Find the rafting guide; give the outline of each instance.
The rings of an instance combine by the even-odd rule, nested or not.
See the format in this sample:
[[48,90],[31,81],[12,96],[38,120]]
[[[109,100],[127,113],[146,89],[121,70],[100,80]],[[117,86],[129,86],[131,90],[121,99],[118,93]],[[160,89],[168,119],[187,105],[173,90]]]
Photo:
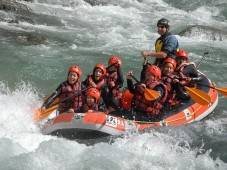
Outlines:
[[154,64],[160,67],[162,67],[163,63],[165,59],[170,57],[174,58],[175,55],[178,50],[179,46],[178,39],[177,41],[176,37],[169,32],[170,27],[169,22],[169,20],[164,18],[161,18],[157,23],[158,32],[160,35],[160,37],[156,40],[155,44],[155,48],[156,52],[152,52],[142,51],[142,53],[141,53],[143,57],[154,57],[155,59]]

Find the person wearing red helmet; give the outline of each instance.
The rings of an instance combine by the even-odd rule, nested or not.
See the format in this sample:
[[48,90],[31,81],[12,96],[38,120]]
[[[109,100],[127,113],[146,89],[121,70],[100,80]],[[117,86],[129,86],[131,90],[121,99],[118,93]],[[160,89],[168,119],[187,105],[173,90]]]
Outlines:
[[173,73],[176,67],[176,60],[172,58],[166,58],[164,62],[162,68],[162,79],[164,83],[167,87],[168,94],[165,103],[166,106],[171,106],[175,105],[179,103],[176,99],[176,91],[178,91],[176,83],[179,82],[179,77],[178,77],[175,75]]
[[96,64],[94,68],[93,69],[93,73],[92,75],[88,75],[86,79],[84,80],[83,80],[82,84],[86,87],[93,86],[91,87],[97,88],[100,92],[101,98],[100,100],[106,99],[109,92],[106,82],[106,73],[107,75],[106,67],[102,64]]
[[121,70],[122,64],[122,62],[119,56],[111,56],[108,61],[107,74],[106,79],[106,83],[108,86],[109,90],[108,99],[106,103],[109,108],[109,110],[113,110],[111,109],[117,110],[121,109],[120,98],[121,100],[122,93],[120,90],[120,89],[123,85],[124,80],[123,75]]
[[[167,97],[167,89],[161,79],[161,72],[160,68],[154,65],[149,65],[151,66],[148,66],[145,72],[145,76],[140,83],[133,84],[132,79],[131,79],[133,74],[132,71],[128,72],[126,76],[128,88],[131,93],[134,94],[132,101],[132,107],[133,109],[137,114],[139,120],[140,114],[145,113],[141,116],[147,115],[146,116],[150,117],[157,116],[162,109],[165,101]],[[156,90],[160,95],[158,99],[151,101],[150,101],[146,99],[144,94],[145,92],[145,88]]]
[[41,108],[42,113],[43,111],[44,113],[46,109],[57,97],[61,101],[65,99],[70,96],[73,96],[66,100],[60,103],[59,102],[58,109],[59,113],[66,112],[70,112],[77,111],[82,104],[82,93],[76,93],[82,89],[82,87],[81,83],[79,80],[82,74],[80,67],[76,66],[71,66],[68,71],[68,73],[67,80],[61,83],[51,96],[45,101]]
[[83,100],[83,104],[80,109],[80,112],[92,112],[96,111],[105,112],[107,111],[105,104],[101,101],[100,100],[100,93],[98,89],[94,88],[89,88],[85,93],[85,97],[86,95],[84,102]]
[[174,86],[176,90],[176,99],[183,102],[184,101],[189,99],[190,97],[187,91],[185,91],[183,87],[185,86],[194,87],[196,86],[196,82],[198,82],[202,80],[202,76],[201,78],[198,73],[194,62],[189,62],[189,56],[187,51],[183,50],[179,50],[176,54],[176,60],[177,64],[173,74],[177,76],[178,78],[176,82],[175,80],[175,86]]
[[156,65],[160,67],[161,68],[165,58],[171,57],[173,58],[178,50],[179,46],[178,39],[177,41],[176,37],[169,32],[170,27],[169,24],[169,20],[165,19],[166,18],[161,18],[157,23],[158,32],[160,35],[160,37],[156,40],[155,47],[156,52],[141,51],[143,52],[141,53],[143,57],[153,57],[155,58],[154,65]]
[[189,62],[189,59],[188,52],[184,50],[179,50],[176,54],[176,58],[177,66],[174,72],[175,74],[175,75],[179,76],[179,78],[183,81],[180,81],[180,84],[183,86],[194,86],[195,84],[193,82],[201,81],[201,78],[198,73],[194,62]]
[[96,64],[94,68],[93,69],[93,73],[92,75],[88,75],[86,79],[82,82],[86,87],[91,86],[98,89],[99,90],[101,90],[102,86],[105,85],[106,81],[106,67],[102,64]]

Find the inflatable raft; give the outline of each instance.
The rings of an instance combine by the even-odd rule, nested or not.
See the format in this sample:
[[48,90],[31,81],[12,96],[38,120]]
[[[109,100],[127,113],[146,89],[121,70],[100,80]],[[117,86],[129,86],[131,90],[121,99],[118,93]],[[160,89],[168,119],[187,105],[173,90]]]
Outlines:
[[134,131],[141,131],[154,126],[173,126],[190,123],[195,121],[199,121],[208,115],[214,110],[218,103],[218,93],[215,89],[210,87],[215,87],[213,83],[203,74],[203,79],[197,87],[199,89],[205,92],[211,97],[211,102],[207,105],[202,105],[198,103],[191,99],[184,103],[181,103],[168,110],[161,112],[159,116],[154,119],[145,120],[138,120],[132,111],[127,111],[123,110],[119,112],[118,111],[106,113],[101,112],[79,113],[63,113],[53,118],[48,120],[41,129],[41,132],[45,135],[52,135],[66,138],[71,139],[77,139],[82,140],[95,139],[110,136],[117,136],[122,135],[126,133],[130,133]]

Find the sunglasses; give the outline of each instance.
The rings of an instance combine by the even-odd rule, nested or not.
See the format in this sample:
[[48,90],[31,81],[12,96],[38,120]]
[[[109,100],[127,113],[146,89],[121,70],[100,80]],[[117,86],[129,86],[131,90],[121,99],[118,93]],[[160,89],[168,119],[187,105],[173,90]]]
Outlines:
[[165,28],[165,26],[158,26],[158,28],[162,28],[161,29]]

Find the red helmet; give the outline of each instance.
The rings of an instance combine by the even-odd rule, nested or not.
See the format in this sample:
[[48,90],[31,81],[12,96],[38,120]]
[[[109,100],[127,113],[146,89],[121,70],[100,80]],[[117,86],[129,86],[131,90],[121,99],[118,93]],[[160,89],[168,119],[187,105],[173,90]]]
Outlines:
[[91,96],[95,98],[97,103],[98,99],[99,101],[100,96],[100,92],[95,88],[89,88],[86,92],[86,96]]
[[96,68],[97,69],[98,68],[102,70],[103,74],[104,77],[106,74],[106,67],[102,64],[96,64],[93,70],[93,74]]
[[73,72],[77,73],[79,79],[81,77],[82,73],[81,69],[79,68],[81,67],[75,66],[71,66],[68,71],[68,75],[70,72]]
[[172,58],[169,58],[165,59],[165,60],[163,64],[164,66],[165,64],[166,63],[171,63],[173,66],[175,70],[176,66],[176,60]]
[[188,53],[184,50],[180,50],[176,53],[176,57],[184,57],[188,59],[189,58]]
[[155,65],[152,65],[148,67],[146,71],[147,72],[148,72],[154,75],[155,77],[160,78],[161,76],[161,71],[159,67]]
[[108,63],[109,64],[111,64],[109,65],[117,63],[121,66],[120,67],[122,66],[122,62],[119,56],[113,56],[109,58]]

